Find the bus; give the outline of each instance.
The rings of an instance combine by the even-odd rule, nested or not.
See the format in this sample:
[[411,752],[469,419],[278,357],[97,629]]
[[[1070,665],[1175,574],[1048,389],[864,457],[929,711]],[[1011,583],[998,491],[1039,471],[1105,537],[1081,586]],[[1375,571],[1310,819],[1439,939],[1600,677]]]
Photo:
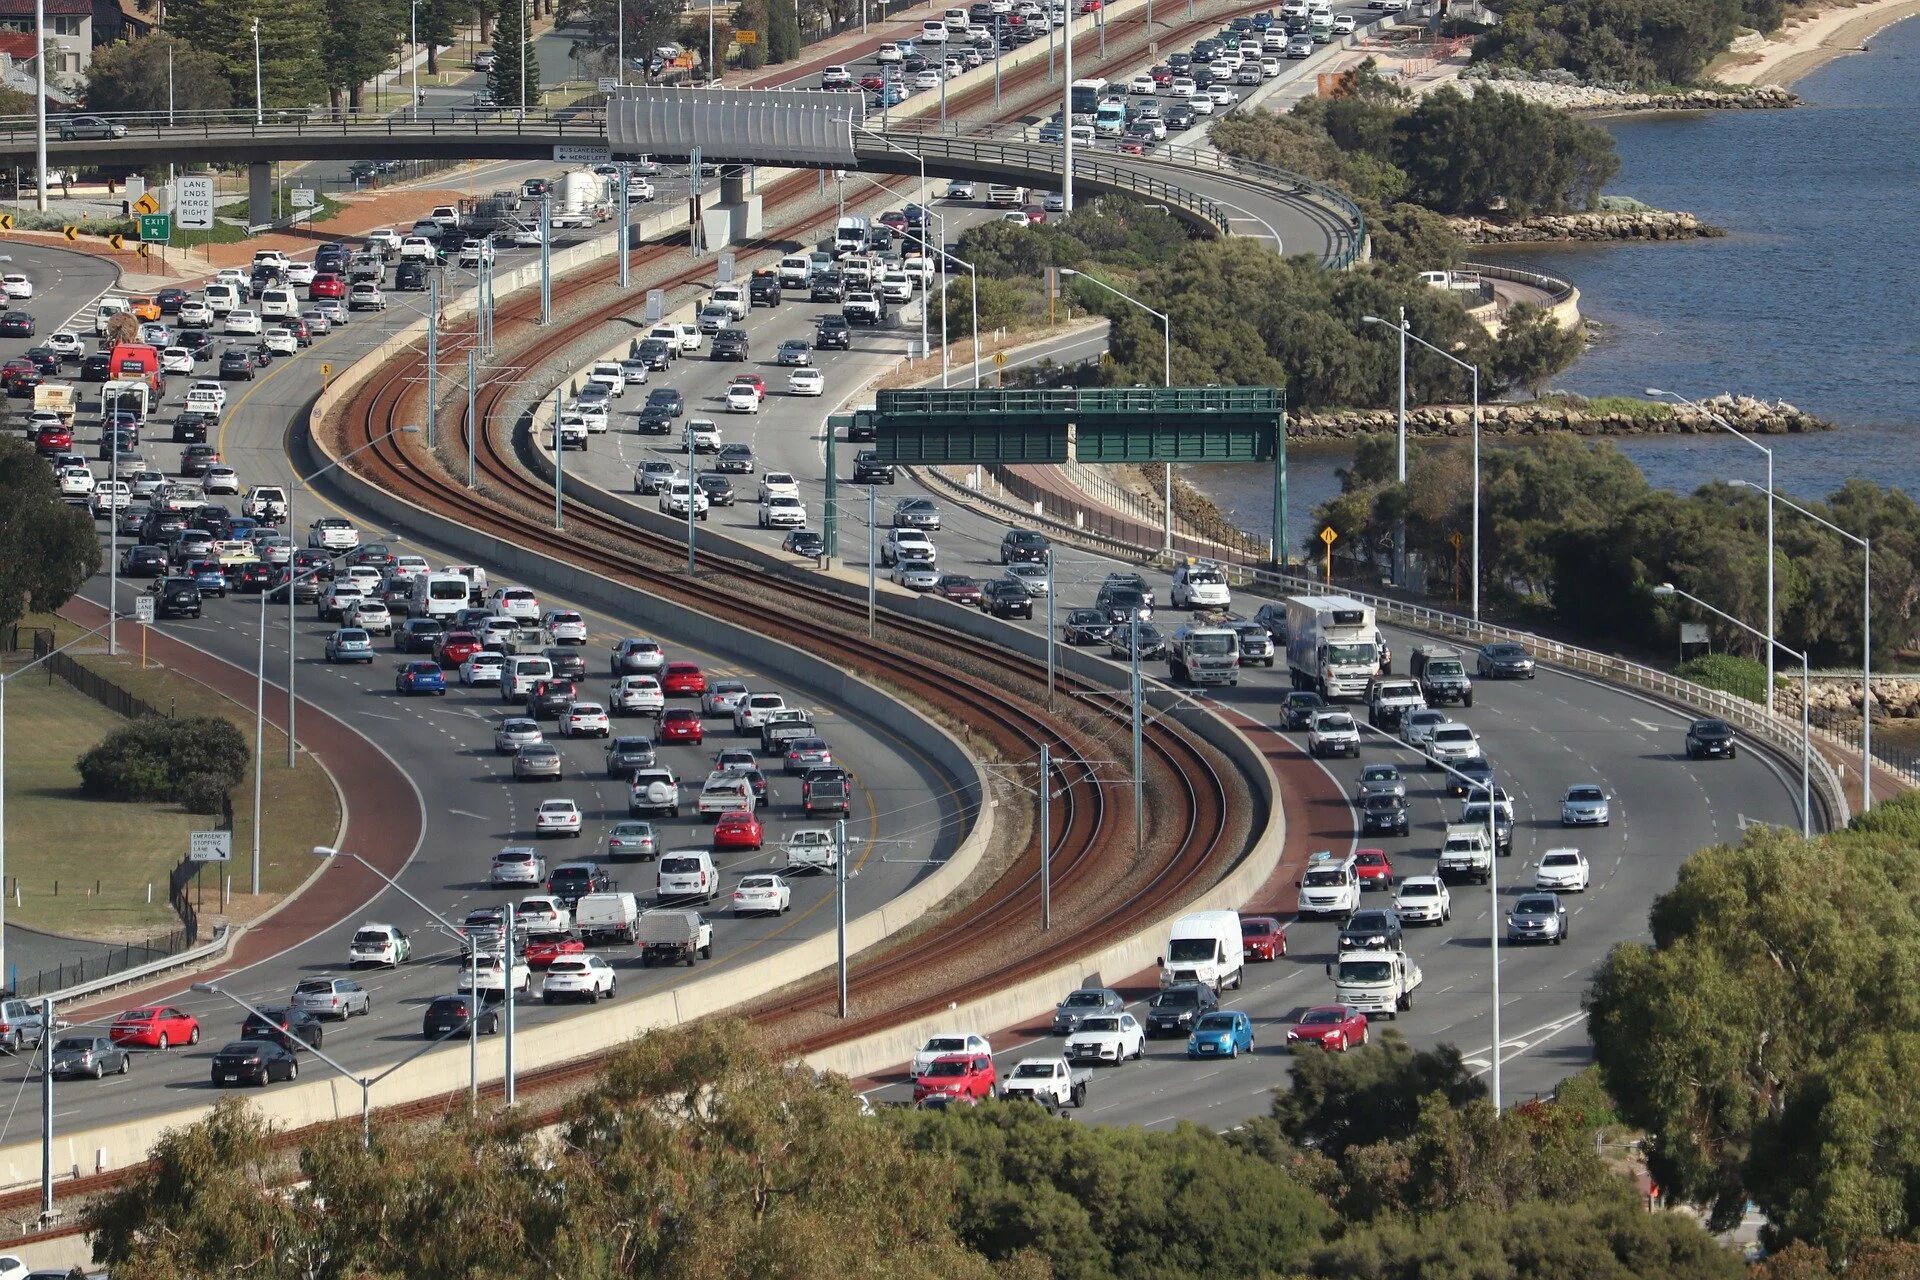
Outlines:
[[1075,122],[1091,123],[1102,100],[1109,96],[1109,84],[1105,79],[1095,78],[1074,81],[1071,86],[1070,109]]

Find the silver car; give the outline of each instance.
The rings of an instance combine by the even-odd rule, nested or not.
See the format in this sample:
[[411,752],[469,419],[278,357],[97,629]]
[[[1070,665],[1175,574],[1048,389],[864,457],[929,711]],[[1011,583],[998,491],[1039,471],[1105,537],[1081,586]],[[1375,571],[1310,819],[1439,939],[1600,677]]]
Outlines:
[[524,747],[545,743],[543,731],[537,721],[522,717],[513,717],[504,721],[495,732],[495,750],[498,755],[516,755]]
[[524,846],[510,846],[500,850],[493,857],[489,881],[495,887],[514,885],[543,885],[547,870],[544,859],[535,849]]
[[369,992],[356,980],[341,978],[302,979],[296,986],[291,1002],[293,1008],[317,1017],[333,1017],[344,1020],[353,1016],[364,1016],[370,1012]]
[[896,503],[892,518],[892,527],[928,530],[939,530],[941,526],[941,514],[936,502],[927,498],[906,498]]
[[116,1044],[107,1036],[82,1035],[78,1036],[63,1036],[53,1045],[51,1071],[56,1078],[88,1076],[98,1080],[108,1074],[127,1074],[131,1055],[127,1049]]
[[545,743],[522,746],[515,755],[513,765],[513,775],[516,780],[557,780],[563,776],[563,762],[559,749]]
[[730,716],[733,711],[748,694],[748,686],[742,681],[729,679],[709,680],[707,692],[701,696],[702,716]]
[[1509,911],[1506,921],[1505,933],[1507,942],[1545,941],[1558,945],[1568,937],[1568,912],[1555,893],[1536,893],[1523,894]]
[[1390,763],[1372,763],[1363,768],[1358,784],[1358,798],[1362,801],[1373,795],[1386,795],[1402,798],[1406,797],[1406,783],[1398,767]]
[[1433,729],[1439,725],[1449,722],[1450,717],[1446,712],[1436,709],[1423,709],[1408,713],[1402,720],[1401,732],[1404,739],[1410,746],[1425,746],[1430,742]]
[[940,573],[929,560],[903,559],[895,567],[893,579],[896,585],[915,591],[931,591],[938,585]]
[[1077,1031],[1081,1020],[1089,1016],[1118,1014],[1124,1010],[1124,999],[1116,990],[1104,988],[1084,988],[1070,993],[1055,1009],[1052,1020],[1052,1032],[1058,1035],[1070,1035]]
[[1610,797],[1600,786],[1593,784],[1575,784],[1567,789],[1563,797],[1561,808],[1561,821],[1563,826],[1610,825]]

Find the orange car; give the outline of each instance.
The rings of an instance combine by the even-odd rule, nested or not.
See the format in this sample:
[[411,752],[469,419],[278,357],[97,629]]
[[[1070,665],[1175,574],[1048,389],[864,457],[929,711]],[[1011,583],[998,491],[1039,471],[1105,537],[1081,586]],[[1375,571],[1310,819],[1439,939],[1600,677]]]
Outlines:
[[136,318],[143,322],[155,322],[160,320],[162,313],[158,302],[150,297],[136,297],[129,299],[129,309]]

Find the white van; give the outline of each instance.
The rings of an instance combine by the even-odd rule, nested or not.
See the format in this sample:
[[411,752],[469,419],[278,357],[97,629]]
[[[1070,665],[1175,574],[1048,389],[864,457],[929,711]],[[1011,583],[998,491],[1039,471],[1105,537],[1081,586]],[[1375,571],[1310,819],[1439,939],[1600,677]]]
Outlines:
[[489,585],[487,573],[484,568],[474,565],[449,564],[441,566],[438,572],[444,574],[457,574],[466,578],[473,593],[477,595],[486,593]]
[[518,655],[508,658],[501,685],[503,701],[522,701],[537,682],[553,678],[554,672],[551,661],[544,656],[534,655]]
[[299,313],[298,304],[292,291],[284,288],[268,288],[262,292],[259,301],[259,309],[263,317],[272,318],[287,318],[296,317]]
[[215,281],[208,283],[203,290],[203,297],[208,307],[216,317],[223,317],[241,305],[241,299],[237,288],[230,283]]
[[576,904],[573,915],[573,926],[583,940],[590,942],[610,939],[630,944],[634,939],[634,923],[640,914],[635,895],[628,892],[601,892],[584,895]]
[[785,255],[781,260],[778,268],[780,284],[784,289],[796,289],[808,286],[812,276],[812,258],[806,254]]
[[412,593],[408,603],[408,611],[411,616],[449,618],[468,606],[472,586],[464,574],[442,571],[415,575],[411,581]]
[[1230,910],[1194,912],[1177,920],[1171,928],[1166,954],[1159,960],[1161,987],[1192,982],[1205,983],[1217,993],[1229,988],[1237,989],[1242,985],[1245,947],[1238,913]]
[[720,877],[714,866],[710,850],[702,848],[673,850],[661,855],[658,865],[656,899],[660,903],[689,900],[712,901],[719,893]]
[[96,306],[96,313],[94,326],[96,336],[105,336],[109,322],[114,316],[130,310],[130,304],[127,299],[116,297],[104,297],[99,300]]
[[1353,855],[1338,856],[1329,851],[1321,851],[1310,855],[1308,866],[1298,886],[1297,912],[1301,917],[1323,915],[1343,918],[1359,907],[1361,889]]

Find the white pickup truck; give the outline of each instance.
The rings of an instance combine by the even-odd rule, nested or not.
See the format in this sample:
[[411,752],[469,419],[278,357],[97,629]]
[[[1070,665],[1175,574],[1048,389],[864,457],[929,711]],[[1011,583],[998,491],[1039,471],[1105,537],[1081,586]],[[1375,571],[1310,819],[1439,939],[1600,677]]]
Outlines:
[[1423,983],[1424,976],[1417,963],[1402,951],[1380,950],[1342,952],[1335,962],[1327,966],[1327,973],[1334,979],[1337,1000],[1366,1012],[1396,1019],[1398,1012],[1411,1010],[1414,990]]
[[1002,1083],[1002,1097],[1008,1099],[1024,1099],[1038,1101],[1059,1108],[1084,1106],[1088,1086],[1092,1078],[1092,1070],[1086,1067],[1074,1067],[1061,1057],[1022,1059]]
[[827,828],[802,828],[791,832],[784,844],[787,872],[830,872],[836,869],[837,849],[833,832]]
[[1448,825],[1438,858],[1438,872],[1443,879],[1471,879],[1483,885],[1491,879],[1493,851],[1489,846],[1487,830],[1483,823]]
[[640,915],[633,929],[635,942],[641,949],[642,967],[683,962],[691,968],[699,957],[712,957],[713,925],[696,911],[684,909],[650,909]]
[[738,773],[728,770],[718,770],[709,774],[704,783],[697,804],[697,810],[701,817],[716,819],[728,813],[753,813],[757,804],[750,780]]

